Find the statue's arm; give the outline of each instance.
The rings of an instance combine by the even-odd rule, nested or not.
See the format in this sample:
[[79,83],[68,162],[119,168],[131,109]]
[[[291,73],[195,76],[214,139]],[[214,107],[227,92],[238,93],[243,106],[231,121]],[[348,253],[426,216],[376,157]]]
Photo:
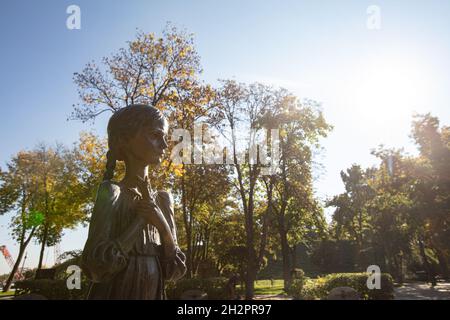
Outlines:
[[111,228],[113,219],[114,205],[120,193],[120,189],[109,182],[104,182],[99,187],[90,224],[88,238],[83,251],[82,260],[82,267],[91,281],[96,282],[103,282],[109,280],[126,266],[127,262],[127,254],[132,248],[137,238],[145,223],[141,217],[137,217],[130,225],[124,233],[114,239],[111,234]]
[[171,231],[176,247],[176,251],[174,259],[170,261],[166,261],[163,259],[165,267],[165,276],[166,280],[177,280],[182,277],[183,277],[186,272],[186,256],[180,249],[177,242],[177,231],[174,216],[174,211],[173,200],[171,194],[165,191],[158,191],[158,205],[163,213]]

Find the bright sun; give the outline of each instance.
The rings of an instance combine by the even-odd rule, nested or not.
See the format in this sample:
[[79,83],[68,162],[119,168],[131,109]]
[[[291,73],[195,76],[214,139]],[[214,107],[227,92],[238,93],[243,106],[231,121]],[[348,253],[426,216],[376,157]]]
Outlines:
[[386,58],[372,59],[368,62],[362,65],[358,71],[359,75],[356,79],[353,90],[355,107],[359,113],[368,119],[377,122],[389,119],[392,120],[398,120],[403,119],[409,121],[411,114],[419,109],[426,103],[430,80],[421,64],[411,59],[405,58],[400,59]]

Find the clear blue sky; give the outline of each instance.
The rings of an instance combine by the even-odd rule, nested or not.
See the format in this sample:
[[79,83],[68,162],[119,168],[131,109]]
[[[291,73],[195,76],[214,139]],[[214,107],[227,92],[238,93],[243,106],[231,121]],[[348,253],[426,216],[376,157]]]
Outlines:
[[[104,135],[107,115],[92,125],[66,120],[77,100],[76,90],[71,76],[91,60],[97,60],[114,52],[134,37],[136,28],[146,31],[159,33],[168,21],[195,34],[196,47],[201,55],[205,81],[213,82],[220,77],[249,82],[257,81],[286,87],[302,98],[311,98],[322,102],[326,119],[336,127],[333,132],[323,143],[325,150],[317,160],[325,166],[315,186],[318,195],[323,198],[343,191],[339,172],[355,162],[367,166],[376,163],[369,150],[382,143],[414,152],[414,147],[408,137],[412,112],[431,112],[439,117],[443,123],[449,124],[450,46],[450,1],[335,1],[127,1],[109,0],[35,1],[2,1],[0,12],[0,98],[1,121],[0,162],[1,167],[18,150],[31,148],[39,141],[73,143],[81,130],[94,130]],[[67,231],[62,244],[62,251],[82,248],[86,237],[86,229]],[[81,30],[67,30],[66,25],[66,9],[71,3],[81,7]],[[381,30],[369,30],[366,25],[368,5],[377,5],[381,10]],[[0,244],[6,244],[15,256],[17,249],[8,232],[9,214],[0,218]],[[34,245],[29,248],[26,266],[37,266],[38,248]],[[0,257],[0,275],[10,270]],[[47,265],[53,264],[53,253],[49,250]]]

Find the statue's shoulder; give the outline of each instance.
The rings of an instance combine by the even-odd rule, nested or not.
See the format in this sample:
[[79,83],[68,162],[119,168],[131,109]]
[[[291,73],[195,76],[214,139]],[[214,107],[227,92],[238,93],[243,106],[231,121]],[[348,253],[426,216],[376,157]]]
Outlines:
[[105,180],[99,185],[97,193],[97,201],[101,200],[102,201],[115,201],[118,197],[120,194],[121,190],[120,186],[116,183],[112,181],[108,180]]

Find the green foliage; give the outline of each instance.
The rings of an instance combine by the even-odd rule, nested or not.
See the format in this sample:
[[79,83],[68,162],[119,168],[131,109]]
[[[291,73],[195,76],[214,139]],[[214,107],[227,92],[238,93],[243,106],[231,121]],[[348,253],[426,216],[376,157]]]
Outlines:
[[168,282],[166,289],[166,294],[169,299],[175,300],[179,299],[182,294],[188,290],[200,290],[204,292],[208,295],[208,300],[222,300],[227,298],[225,287],[229,279],[221,277],[214,278],[200,279],[199,278],[187,279],[178,280],[177,282]]
[[[379,159],[379,165],[365,170],[356,164],[340,174],[345,187],[345,192],[334,197],[326,204],[335,208],[332,224],[332,235],[337,240],[349,240],[356,243],[358,251],[356,262],[359,270],[363,270],[368,265],[374,263],[393,276],[397,282],[402,282],[405,276],[402,266],[406,264],[411,270],[411,265],[417,265],[416,252],[420,257],[419,269],[426,271],[431,282],[437,272],[445,278],[450,279],[450,271],[448,266],[450,255],[449,239],[450,235],[450,176],[450,130],[448,126],[439,127],[439,120],[430,114],[416,116],[412,124],[411,136],[415,141],[420,152],[418,156],[409,156],[402,150],[390,149],[380,146],[371,153]],[[439,268],[433,267],[439,263]]]
[[311,256],[312,261],[320,273],[324,274],[340,272],[352,272],[357,271],[355,268],[357,260],[357,249],[354,241],[346,240],[324,240],[317,243],[313,248]]
[[31,228],[32,227],[42,225],[45,219],[45,217],[43,213],[37,210],[33,210],[31,211],[30,211],[27,217],[27,221],[26,222],[27,226]]
[[380,300],[393,299],[393,294],[394,290],[393,281],[392,277],[388,273],[381,274],[381,289],[369,289],[367,286],[368,273],[343,273],[341,274],[330,274],[325,277],[325,282],[323,288],[327,294],[334,288],[342,286],[346,286],[350,287],[354,289],[360,293],[363,299],[376,300]]
[[287,288],[287,293],[297,299],[301,297],[301,295],[306,280],[305,277],[305,273],[300,269],[296,269],[295,276],[295,277],[292,281],[288,289]]
[[360,295],[362,299],[369,300],[389,300],[394,298],[394,286],[392,277],[388,274],[385,273],[381,274],[381,289],[369,289],[367,286],[368,273],[334,273],[317,279],[307,279],[291,287],[289,294],[298,299],[310,300],[321,299],[326,299],[331,290],[338,287],[350,287],[356,290]]
[[327,203],[327,206],[331,206],[336,208],[333,218],[336,223],[334,232],[337,239],[341,238],[345,236],[350,239],[356,241],[360,246],[364,241],[371,226],[368,220],[368,201],[373,198],[374,192],[369,183],[372,176],[372,169],[363,170],[359,165],[353,165],[345,171],[341,171],[341,177],[345,187],[345,193],[336,196]]
[[301,291],[293,292],[291,290],[290,294],[295,298],[293,299],[308,300],[314,300],[325,299],[327,295],[327,294],[322,284],[324,282],[323,278],[319,278],[317,279],[306,279],[301,289]]
[[[224,246],[223,231],[225,226],[230,233],[233,233],[232,221],[226,221],[227,199],[230,187],[228,170],[223,165],[196,165],[194,166],[183,166],[184,170],[179,182],[175,184],[174,191],[175,198],[181,199],[181,206],[176,209],[180,212],[177,218],[177,224],[180,242],[186,245],[185,250],[187,258],[187,276],[195,276],[212,277],[218,274],[216,264],[226,250]],[[234,242],[226,239],[226,245],[230,245]]]

